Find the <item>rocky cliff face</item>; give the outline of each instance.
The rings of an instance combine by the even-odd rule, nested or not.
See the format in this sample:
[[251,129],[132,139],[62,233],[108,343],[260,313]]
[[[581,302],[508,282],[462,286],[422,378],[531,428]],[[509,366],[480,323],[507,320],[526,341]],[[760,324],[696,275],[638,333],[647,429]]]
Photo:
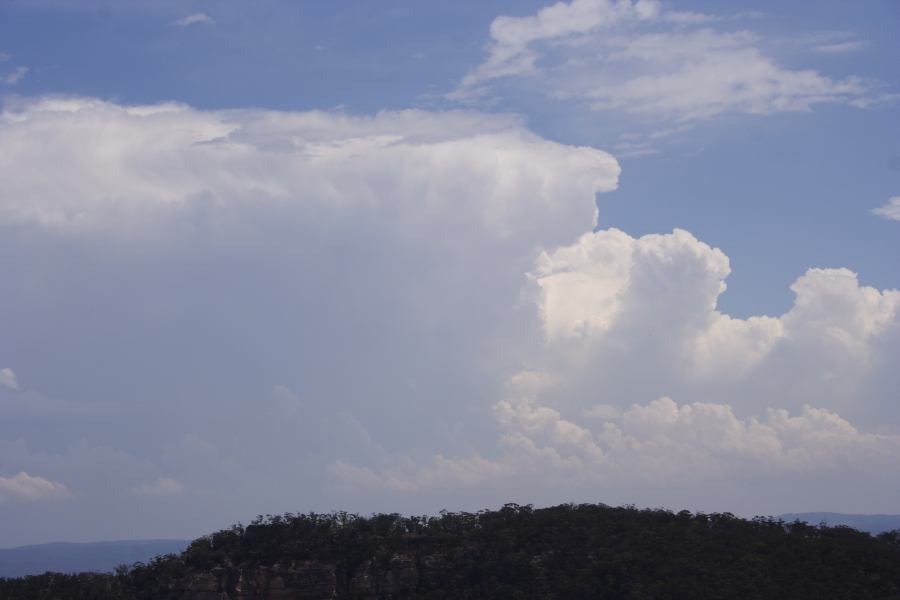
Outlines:
[[253,569],[217,568],[208,573],[194,575],[189,581],[181,582],[184,591],[181,597],[185,600],[209,600],[256,599],[279,600],[326,600],[348,597],[360,600],[376,600],[413,596],[418,585],[421,567],[412,556],[396,554],[386,559],[372,559],[362,564],[348,581],[339,581],[337,565],[308,561],[285,565],[263,566]]

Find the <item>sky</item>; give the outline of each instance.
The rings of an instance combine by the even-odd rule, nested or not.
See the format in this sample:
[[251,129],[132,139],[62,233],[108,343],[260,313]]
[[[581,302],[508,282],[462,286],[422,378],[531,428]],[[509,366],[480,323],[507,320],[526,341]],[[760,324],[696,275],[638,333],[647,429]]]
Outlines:
[[590,502],[761,515],[808,511],[900,513],[900,94],[900,7],[892,0],[733,3],[641,0],[382,2],[0,0],[0,546],[60,541],[193,537],[268,513],[342,510],[415,514],[527,504]]

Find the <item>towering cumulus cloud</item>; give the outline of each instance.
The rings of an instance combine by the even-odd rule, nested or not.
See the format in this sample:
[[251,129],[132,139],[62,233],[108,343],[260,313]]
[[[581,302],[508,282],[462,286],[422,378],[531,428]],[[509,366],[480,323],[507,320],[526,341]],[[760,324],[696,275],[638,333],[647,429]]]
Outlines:
[[[812,502],[796,485],[830,489],[831,501],[851,505],[865,501],[862,489],[881,490],[887,509],[900,489],[884,480],[896,481],[900,475],[894,457],[900,446],[896,429],[878,433],[861,431],[835,411],[856,415],[877,430],[883,414],[897,415],[891,391],[896,384],[891,357],[899,350],[900,292],[859,286],[856,274],[846,269],[811,269],[794,283],[795,305],[781,317],[732,318],[715,307],[730,271],[728,257],[684,231],[636,238],[612,228],[582,235],[575,243],[541,253],[531,273],[533,303],[543,326],[545,344],[534,347],[527,363],[533,368],[510,376],[493,410],[500,436],[492,457],[437,458],[430,464],[411,466],[400,459],[386,469],[386,480],[417,489],[429,486],[492,485],[499,481],[524,491],[522,497],[540,496],[545,485],[587,498],[596,493],[622,501],[661,493],[698,502],[722,501],[757,512],[768,503],[759,497],[745,498],[755,481],[764,481],[770,496]],[[365,480],[366,474],[353,472],[340,463],[334,471],[338,477]],[[838,481],[853,481],[853,487],[841,491]]]

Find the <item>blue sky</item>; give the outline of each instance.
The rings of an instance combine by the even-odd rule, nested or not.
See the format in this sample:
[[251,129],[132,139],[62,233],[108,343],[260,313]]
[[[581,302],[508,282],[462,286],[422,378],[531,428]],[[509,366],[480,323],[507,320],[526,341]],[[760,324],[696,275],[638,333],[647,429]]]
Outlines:
[[341,2],[3,2],[0,6],[0,91],[4,109],[0,142],[0,253],[3,331],[0,337],[0,492],[6,545],[53,540],[195,535],[262,512],[336,508],[413,511],[483,507],[512,500],[539,503],[588,500],[756,514],[808,510],[900,512],[894,455],[900,444],[896,364],[900,330],[900,148],[899,9],[895,2],[749,2],[727,8],[715,2]]

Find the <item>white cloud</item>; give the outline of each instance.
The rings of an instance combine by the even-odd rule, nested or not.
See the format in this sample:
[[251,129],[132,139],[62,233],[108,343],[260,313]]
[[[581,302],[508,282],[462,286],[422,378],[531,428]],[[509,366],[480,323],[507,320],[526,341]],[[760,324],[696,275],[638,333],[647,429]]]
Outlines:
[[682,121],[691,121],[731,112],[763,114],[785,111],[805,111],[820,103],[862,103],[866,101],[867,88],[862,80],[852,78],[836,81],[811,70],[794,70],[781,67],[763,53],[755,36],[746,32],[720,33],[710,29],[680,33],[649,34],[613,40],[608,44],[607,61],[624,65],[628,76],[610,81],[602,70],[596,74],[598,81],[585,80],[582,89],[570,92],[588,101],[595,110],[613,109]]
[[724,280],[731,270],[725,254],[701,242],[686,231],[677,229],[671,234],[634,238],[615,228],[582,235],[575,244],[540,254],[531,277],[541,292],[538,301],[546,335],[549,340],[597,335],[617,327],[645,327],[652,321],[673,328],[672,333],[679,336],[678,329],[704,327],[714,316],[716,299],[725,289]]
[[492,459],[477,455],[453,460],[438,454],[430,464],[420,466],[405,458],[382,470],[355,466],[339,460],[332,466],[331,475],[348,487],[387,488],[404,492],[499,484],[515,495],[528,480],[566,490],[615,486],[649,486],[659,494],[658,486],[679,483],[690,486],[719,477],[767,478],[774,482],[778,477],[833,478],[846,469],[864,470],[889,477],[900,475],[894,457],[900,449],[900,436],[864,433],[832,411],[806,406],[796,416],[783,409],[769,409],[764,418],[739,418],[728,404],[694,402],[680,405],[667,396],[645,404],[637,404],[592,428],[563,419],[558,412],[532,400],[519,400],[512,419],[509,400],[502,401],[496,406],[504,432],[498,442],[499,455]]
[[780,318],[761,316],[738,320],[716,310],[718,296],[726,290],[725,279],[730,272],[729,260],[721,251],[704,244],[685,231],[634,238],[614,229],[582,235],[576,243],[541,255],[531,276],[540,291],[537,300],[547,338],[552,342],[569,338],[602,339],[617,346],[642,337],[642,331],[653,331],[656,345],[672,344],[668,351],[690,372],[700,377],[718,373],[747,374],[779,348],[792,347],[800,352],[813,354],[837,366],[850,360],[866,364],[872,338],[886,332],[900,314],[900,292],[859,286],[856,275],[847,269],[812,269],[792,285],[796,298],[793,308]]
[[[496,449],[451,459],[441,452],[428,464],[403,454],[379,469],[368,467],[364,476],[346,464],[332,473],[346,484],[372,486],[385,476],[394,490],[447,490],[459,486],[501,485],[509,493],[535,494],[533,480],[559,491],[627,490],[639,496],[658,497],[667,486],[683,486],[683,498],[703,502],[692,489],[709,491],[709,482],[727,477],[729,489],[720,493],[739,506],[753,481],[762,481],[774,495],[785,494],[791,478],[801,478],[814,488],[832,485],[849,471],[856,473],[855,489],[878,490],[884,478],[900,475],[894,457],[900,448],[900,435],[863,431],[835,410],[836,405],[863,416],[891,397],[890,385],[862,393],[874,371],[886,372],[900,346],[900,292],[860,286],[856,274],[846,269],[811,269],[791,286],[796,297],[793,307],[781,317],[755,316],[743,320],[721,313],[716,306],[730,268],[726,254],[703,243],[685,231],[635,238],[615,229],[583,234],[575,243],[542,253],[530,275],[547,345],[535,348],[527,361],[536,367],[510,376],[492,412],[497,426]],[[632,401],[637,395],[662,389],[705,398],[680,404],[665,396],[645,404]],[[851,495],[834,493],[846,503]]]
[[558,411],[546,406],[537,406],[530,397],[519,397],[500,401],[494,408],[496,418],[502,426],[512,431],[514,435],[524,435],[533,441],[536,437],[546,438],[555,450],[568,447],[577,452],[590,462],[601,464],[605,461],[604,453],[589,430],[578,425],[574,422],[563,418]]
[[896,323],[900,312],[900,291],[892,290],[880,291],[870,287],[860,287],[855,273],[846,269],[810,269],[807,274],[797,280],[791,287],[796,296],[793,308],[782,317],[785,335],[795,343],[808,346],[808,350],[833,351],[839,358],[865,361],[868,357],[869,344],[872,338],[885,332]]
[[182,494],[184,490],[184,486],[178,481],[174,479],[166,477],[161,477],[151,482],[133,487],[131,491],[134,495],[159,497],[168,496],[174,496]]
[[19,66],[11,72],[6,74],[7,75],[0,76],[0,82],[1,82],[7,85],[15,85],[21,81],[29,73],[29,68],[24,66]]
[[172,25],[180,27],[186,27],[197,24],[207,24],[211,25],[215,24],[215,20],[205,13],[200,12],[179,19],[173,22]]
[[[550,219],[563,227],[549,230],[554,238],[592,226],[597,210],[583,199],[615,187],[620,167],[610,155],[595,149],[567,147],[538,138],[509,118],[457,112],[439,114],[414,111],[383,113],[371,118],[324,113],[281,113],[270,111],[199,111],[175,104],[129,107],[82,98],[47,98],[8,110],[0,116],[0,173],[11,182],[0,195],[0,223],[32,223],[63,230],[146,226],[165,215],[183,214],[193,206],[249,206],[294,207],[310,216],[365,211],[380,219],[389,214],[398,231],[414,232],[451,214],[451,221],[464,222],[494,239],[525,239],[530,246]],[[46,178],[43,165],[52,160],[57,167],[54,178]],[[49,155],[45,138],[52,129],[55,142]],[[457,177],[460,172],[469,173],[466,181]]]
[[10,368],[0,369],[0,386],[2,386],[15,391],[19,391],[20,389],[15,372]]
[[532,47],[535,43],[556,40],[570,36],[584,34],[603,28],[608,28],[624,21],[654,19],[659,13],[659,4],[653,0],[640,0],[633,4],[630,0],[616,3],[605,0],[574,0],[569,3],[559,2],[541,9],[534,15],[523,17],[498,16],[490,26],[491,42],[488,59],[480,66],[465,76],[456,97],[463,97],[476,86],[496,78],[533,73],[537,70],[535,64],[542,54]]
[[273,387],[271,395],[274,402],[279,411],[286,416],[298,416],[301,412],[303,408],[303,402],[297,394],[287,386],[281,385],[277,385]]
[[[594,110],[617,110],[655,119],[687,123],[726,113],[765,114],[784,111],[805,111],[822,102],[863,106],[873,101],[868,83],[858,78],[835,80],[810,69],[798,69],[781,66],[765,52],[763,40],[751,32],[713,29],[711,24],[722,19],[700,13],[667,11],[657,2],[594,0],[574,0],[569,3],[559,2],[527,17],[498,16],[491,25],[491,43],[486,61],[466,75],[453,98],[463,99],[489,92],[491,82],[500,78],[523,79],[529,89],[538,89],[551,96],[585,102]],[[820,51],[843,52],[852,50],[852,41],[837,45],[820,47]]]
[[[561,244],[596,224],[595,193],[616,188],[619,166],[609,154],[593,148],[568,146],[539,138],[514,117],[466,112],[400,111],[360,117],[328,112],[204,111],[177,104],[125,106],[93,99],[54,97],[8,102],[0,118],[0,227],[15,234],[1,238],[21,254],[0,252],[0,267],[17,293],[3,296],[6,312],[0,351],[12,355],[11,340],[48,336],[49,353],[30,358],[74,381],[98,380],[72,345],[90,339],[92,364],[106,364],[106,371],[161,383],[118,391],[119,376],[101,377],[99,404],[110,409],[77,416],[79,427],[42,413],[42,424],[23,408],[4,435],[35,442],[37,451],[0,454],[13,467],[53,474],[64,473],[99,504],[136,490],[148,491],[161,472],[191,491],[177,498],[186,504],[232,490],[215,515],[233,521],[263,505],[290,509],[302,500],[326,509],[337,501],[322,488],[323,466],[341,457],[370,469],[366,461],[380,462],[379,441],[392,449],[418,435],[439,447],[460,401],[474,403],[484,384],[491,361],[503,362],[489,348],[500,331],[514,331],[515,307],[524,277],[540,246]],[[72,306],[92,306],[92,319],[72,319]],[[457,380],[442,389],[434,389],[432,372]],[[121,340],[145,340],[156,339],[123,353]],[[416,419],[416,425],[400,429],[394,414]],[[42,456],[43,439],[58,448],[59,455]],[[81,406],[96,399],[72,393],[71,405]],[[272,456],[296,456],[286,465]]]
[[[836,463],[861,464],[877,456],[883,462],[900,447],[900,437],[862,433],[835,413],[805,406],[799,415],[793,417],[785,409],[769,409],[764,420],[738,418],[731,407],[725,404],[695,403],[680,406],[669,398],[664,397],[645,405],[635,405],[623,415],[621,425],[608,424],[601,437],[628,453],[623,459],[634,459],[646,466],[654,466],[652,473],[661,469],[677,472],[698,464],[712,463],[723,469],[735,468],[734,458],[758,463],[763,467],[789,470],[833,468]],[[644,470],[642,477],[651,474]]]
[[823,54],[846,54],[856,52],[866,47],[866,43],[858,40],[857,40],[817,45],[810,48],[815,52]]
[[589,407],[583,411],[584,417],[607,420],[611,420],[620,417],[620,410],[614,406],[607,404],[596,404]]
[[872,210],[872,212],[875,214],[888,219],[900,221],[900,196],[896,196],[889,199],[887,203],[883,206]]
[[[56,446],[71,448],[56,456],[0,442],[0,457],[18,470],[59,478],[63,472],[93,503],[190,488],[178,503],[227,497],[216,518],[236,519],[262,505],[294,509],[299,501],[324,508],[365,498],[353,485],[384,487],[394,495],[387,508],[421,510],[409,500],[409,490],[440,498],[462,489],[471,503],[489,501],[483,490],[536,492],[549,501],[562,500],[572,489],[607,502],[620,490],[674,506],[723,488],[741,501],[760,480],[776,499],[799,493],[791,477],[821,486],[851,481],[869,496],[894,469],[895,438],[884,427],[896,413],[891,368],[898,344],[898,292],[861,286],[855,274],[843,269],[811,269],[793,284],[796,301],[786,315],[740,318],[725,314],[717,307],[731,266],[726,255],[681,229],[665,235],[632,236],[614,229],[593,232],[597,219],[595,192],[614,190],[620,167],[610,155],[596,149],[555,144],[526,130],[516,117],[460,112],[385,112],[365,117],[323,112],[201,111],[182,105],[124,106],[89,98],[44,98],[13,103],[0,115],[0,223],[9,232],[0,261],[14,296],[4,296],[6,341],[47,336],[39,357],[87,389],[106,389],[108,403],[130,412],[94,411],[93,426],[75,428],[65,421],[48,435],[25,410],[13,414],[16,440],[52,435]],[[73,346],[90,339],[92,364],[158,383],[122,391],[93,379]],[[145,435],[115,434],[123,451],[102,445],[111,430]],[[73,307],[92,307],[90,319],[73,318]],[[324,469],[342,491],[327,488]]]
[[70,494],[65,485],[37,476],[33,476],[23,471],[11,477],[0,477],[0,502],[9,501],[29,502],[57,497],[63,497]]

